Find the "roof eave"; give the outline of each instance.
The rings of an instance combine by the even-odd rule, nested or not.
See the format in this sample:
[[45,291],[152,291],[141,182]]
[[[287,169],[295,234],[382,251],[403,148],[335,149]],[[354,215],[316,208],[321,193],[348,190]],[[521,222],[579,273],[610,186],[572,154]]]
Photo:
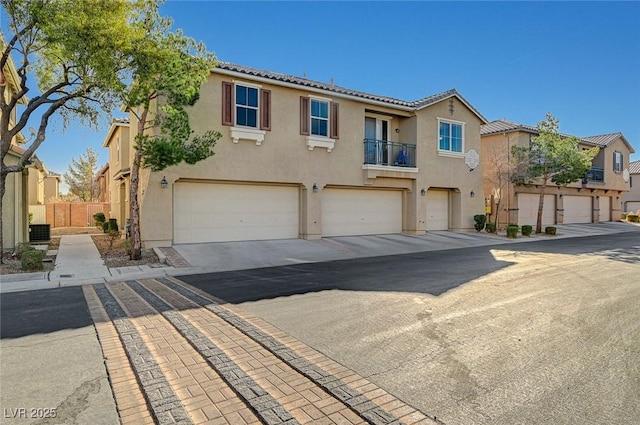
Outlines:
[[471,111],[481,120],[482,124],[489,124],[488,120],[481,114],[463,97],[455,91],[449,95],[435,101],[420,106],[415,109],[420,110],[428,107],[448,99],[452,97],[456,97]]

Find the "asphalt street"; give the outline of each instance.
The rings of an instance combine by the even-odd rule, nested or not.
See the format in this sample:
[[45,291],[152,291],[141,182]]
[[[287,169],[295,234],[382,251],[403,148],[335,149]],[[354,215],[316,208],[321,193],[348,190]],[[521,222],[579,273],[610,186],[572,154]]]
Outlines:
[[640,235],[631,233],[462,249],[181,277],[181,279],[219,298],[237,304],[319,350],[445,424],[623,424],[640,423],[640,299]]

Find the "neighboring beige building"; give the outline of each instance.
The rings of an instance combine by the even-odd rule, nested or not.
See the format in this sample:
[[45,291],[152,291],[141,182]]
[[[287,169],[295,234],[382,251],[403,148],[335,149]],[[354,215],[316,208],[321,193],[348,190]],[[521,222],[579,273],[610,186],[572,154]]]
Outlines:
[[109,148],[109,161],[107,169],[107,176],[105,183],[104,201],[101,194],[101,201],[106,202],[110,202],[110,217],[115,218],[121,227],[125,225],[126,221],[130,214],[129,207],[129,199],[130,173],[134,150],[130,143],[130,130],[129,119],[114,119],[103,142],[103,147]]
[[[620,220],[621,196],[630,189],[627,170],[630,154],[635,152],[633,148],[621,133],[582,137],[579,144],[583,150],[596,146],[601,149],[592,162],[592,167],[586,174],[583,180],[570,184],[566,187],[559,187],[551,183],[546,189],[542,221],[543,225],[578,223],[593,223]],[[482,155],[484,196],[487,209],[491,214],[489,220],[495,220],[497,198],[501,200],[499,223],[499,229],[510,223],[536,225],[539,199],[539,185],[515,186],[510,182],[507,170],[510,148],[515,145],[527,146],[532,138],[538,134],[535,127],[502,120],[497,120],[482,126]],[[501,188],[499,174],[505,183]]]
[[[223,136],[215,146],[215,155],[194,165],[180,164],[158,173],[142,170],[140,194],[142,239],[146,247],[186,243],[296,238],[313,239],[329,236],[366,235],[402,233],[421,235],[430,230],[473,229],[473,215],[484,213],[481,166],[477,165],[480,148],[480,126],[488,121],[454,89],[412,102],[350,90],[327,83],[224,63],[214,70],[202,88],[199,102],[189,111],[193,130],[199,135],[209,130],[220,130]],[[110,149],[112,209],[118,211],[117,200],[128,193],[127,177],[132,153],[123,123],[114,123],[103,144]],[[120,155],[114,147],[119,137]],[[129,216],[127,207],[119,216]]]
[[[28,171],[24,169],[23,173],[9,173],[6,178],[2,217],[3,233],[2,237],[4,249],[12,249],[19,243],[28,241]],[[3,71],[6,80],[5,101],[9,101],[14,93],[18,93],[18,86],[19,78],[13,61],[10,57]],[[15,165],[25,150],[17,145],[25,142],[23,135],[19,134],[12,142],[9,151],[4,160],[6,165]],[[9,119],[9,126],[12,127],[17,121],[16,111],[14,108]],[[0,31],[0,50],[4,49],[6,44],[3,36]],[[23,97],[17,102],[21,105],[26,105],[27,97]]]
[[628,173],[629,171],[629,178],[630,190],[622,196],[622,212],[636,212],[640,211],[640,160],[629,163]]
[[106,163],[96,174],[95,180],[97,184],[98,188],[98,201],[103,202],[110,203],[110,185],[111,185],[109,169],[110,167],[109,163]]
[[60,196],[60,191],[59,191],[61,180],[61,175],[55,172],[49,171],[45,177],[44,184],[44,197],[45,203],[49,203],[53,200],[57,200]]

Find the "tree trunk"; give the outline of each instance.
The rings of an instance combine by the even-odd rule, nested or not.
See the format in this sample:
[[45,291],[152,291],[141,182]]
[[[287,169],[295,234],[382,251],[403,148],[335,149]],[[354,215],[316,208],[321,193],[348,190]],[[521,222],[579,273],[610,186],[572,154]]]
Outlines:
[[498,227],[500,211],[501,203],[501,199],[500,199],[496,202],[495,207],[496,211],[495,213],[494,228],[497,232]]
[[3,238],[3,223],[1,218],[4,217],[3,200],[5,192],[6,180],[7,174],[0,172],[0,264],[3,264],[4,245]]
[[131,244],[130,251],[130,260],[141,260],[141,244],[140,221],[140,213],[138,191],[139,193],[139,177],[141,153],[136,149],[131,170],[130,193],[130,240]]
[[546,187],[546,183],[541,186],[540,193],[537,218],[536,229],[536,233],[542,233],[542,219],[543,213],[544,199]]

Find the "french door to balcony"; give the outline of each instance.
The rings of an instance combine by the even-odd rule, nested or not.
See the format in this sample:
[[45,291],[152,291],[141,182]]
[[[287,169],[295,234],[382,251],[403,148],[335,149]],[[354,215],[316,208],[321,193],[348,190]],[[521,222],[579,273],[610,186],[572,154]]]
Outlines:
[[388,161],[387,144],[384,142],[389,140],[389,121],[371,117],[365,117],[365,139],[369,141],[366,156],[367,154],[366,163],[373,164],[387,165]]

